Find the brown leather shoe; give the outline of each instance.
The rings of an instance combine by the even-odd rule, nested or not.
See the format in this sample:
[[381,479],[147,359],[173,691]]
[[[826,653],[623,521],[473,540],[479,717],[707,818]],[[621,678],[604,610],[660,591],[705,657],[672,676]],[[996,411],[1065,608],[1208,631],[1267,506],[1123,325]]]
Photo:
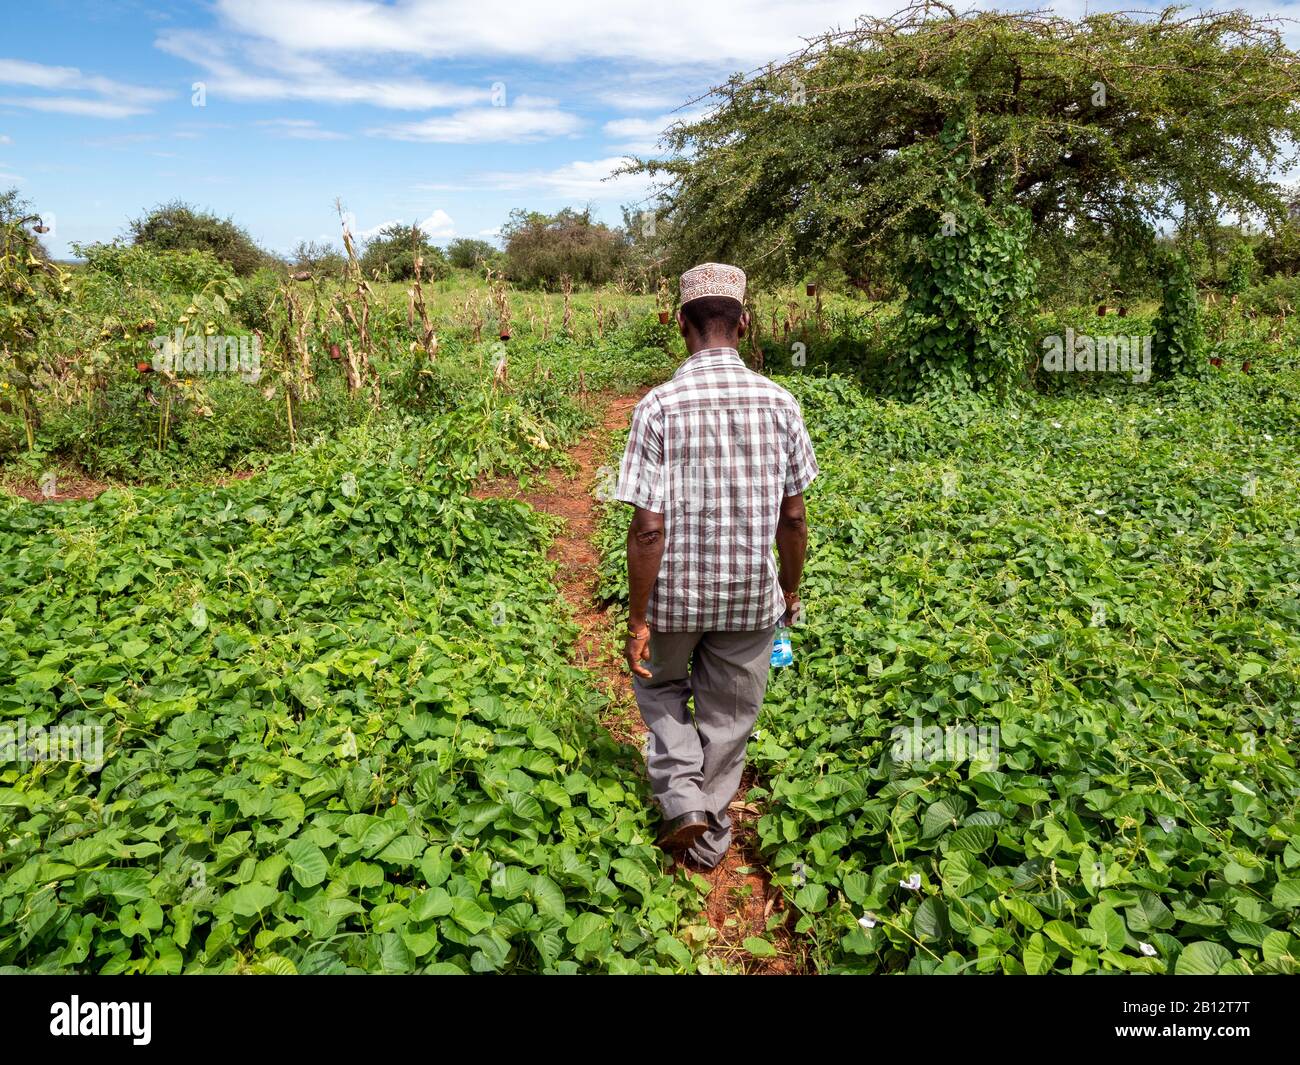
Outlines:
[[660,847],[667,850],[676,850],[688,847],[695,842],[707,831],[708,825],[707,815],[701,811],[690,811],[663,823],[656,840]]

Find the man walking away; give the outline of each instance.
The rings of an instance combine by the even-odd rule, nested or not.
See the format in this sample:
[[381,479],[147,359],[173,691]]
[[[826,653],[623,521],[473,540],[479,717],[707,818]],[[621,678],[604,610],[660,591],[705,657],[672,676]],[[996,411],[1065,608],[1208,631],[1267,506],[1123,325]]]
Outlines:
[[[728,808],[740,784],[747,744],[765,693],[776,623],[790,624],[800,606],[797,592],[808,544],[803,493],[819,471],[798,403],[786,390],[744,366],[737,351],[750,323],[743,306],[746,276],[735,266],[710,263],[692,268],[681,276],[678,322],[689,356],[670,380],[650,391],[636,407],[615,496],[636,507],[627,538],[630,603],[629,630],[625,651],[640,712],[650,732],[647,770],[664,819],[658,842],[668,850],[683,850],[698,865],[711,869],[722,860],[732,840]],[[779,554],[779,571],[771,552],[774,540]]]

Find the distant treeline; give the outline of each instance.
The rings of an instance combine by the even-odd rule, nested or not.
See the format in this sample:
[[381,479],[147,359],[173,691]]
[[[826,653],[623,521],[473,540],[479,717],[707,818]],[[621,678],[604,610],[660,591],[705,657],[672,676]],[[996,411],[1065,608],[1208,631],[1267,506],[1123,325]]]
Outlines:
[[[559,290],[566,279],[579,286],[597,286],[623,280],[639,288],[652,287],[657,277],[654,259],[647,251],[651,242],[633,226],[610,226],[594,220],[589,209],[565,208],[554,214],[516,209],[502,230],[501,247],[481,239],[460,237],[441,247],[415,224],[392,223],[356,242],[362,274],[369,280],[408,281],[414,274],[416,256],[420,257],[424,278],[438,280],[447,277],[453,267],[492,273],[520,287]],[[79,257],[103,263],[129,246],[174,253],[207,253],[226,265],[235,276],[247,277],[263,269],[341,278],[347,271],[347,258],[341,242],[300,241],[290,256],[279,256],[258,245],[246,229],[236,221],[178,200],[160,205],[128,223],[124,234],[112,243],[74,246]],[[9,194],[16,210],[19,202],[16,192]]]

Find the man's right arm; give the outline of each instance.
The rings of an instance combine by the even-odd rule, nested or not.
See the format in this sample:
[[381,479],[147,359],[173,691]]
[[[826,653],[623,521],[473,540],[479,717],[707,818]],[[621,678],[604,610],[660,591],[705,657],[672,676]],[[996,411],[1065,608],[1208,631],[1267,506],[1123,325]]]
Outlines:
[[776,539],[779,556],[779,582],[785,598],[786,611],[781,623],[794,624],[802,608],[798,593],[805,561],[808,540],[804,493],[819,472],[811,441],[796,402],[795,415],[791,421],[784,491],[776,532]]
[[777,525],[776,541],[779,558],[779,582],[786,601],[786,613],[782,620],[782,624],[792,624],[800,607],[798,592],[806,557],[807,543],[807,522],[803,495],[802,493],[783,498]]

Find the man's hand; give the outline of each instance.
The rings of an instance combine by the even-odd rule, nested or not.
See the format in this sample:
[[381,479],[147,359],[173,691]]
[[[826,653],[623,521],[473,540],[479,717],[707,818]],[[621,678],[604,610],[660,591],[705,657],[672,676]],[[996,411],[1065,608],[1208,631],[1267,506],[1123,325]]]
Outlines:
[[650,627],[643,623],[639,626],[629,626],[629,633],[626,641],[624,655],[627,662],[633,674],[647,679],[651,678],[652,673],[638,663],[650,661],[649,643],[650,639]]
[[801,623],[803,614],[803,605],[799,596],[797,592],[783,592],[786,608],[779,624],[784,627],[791,627]]

